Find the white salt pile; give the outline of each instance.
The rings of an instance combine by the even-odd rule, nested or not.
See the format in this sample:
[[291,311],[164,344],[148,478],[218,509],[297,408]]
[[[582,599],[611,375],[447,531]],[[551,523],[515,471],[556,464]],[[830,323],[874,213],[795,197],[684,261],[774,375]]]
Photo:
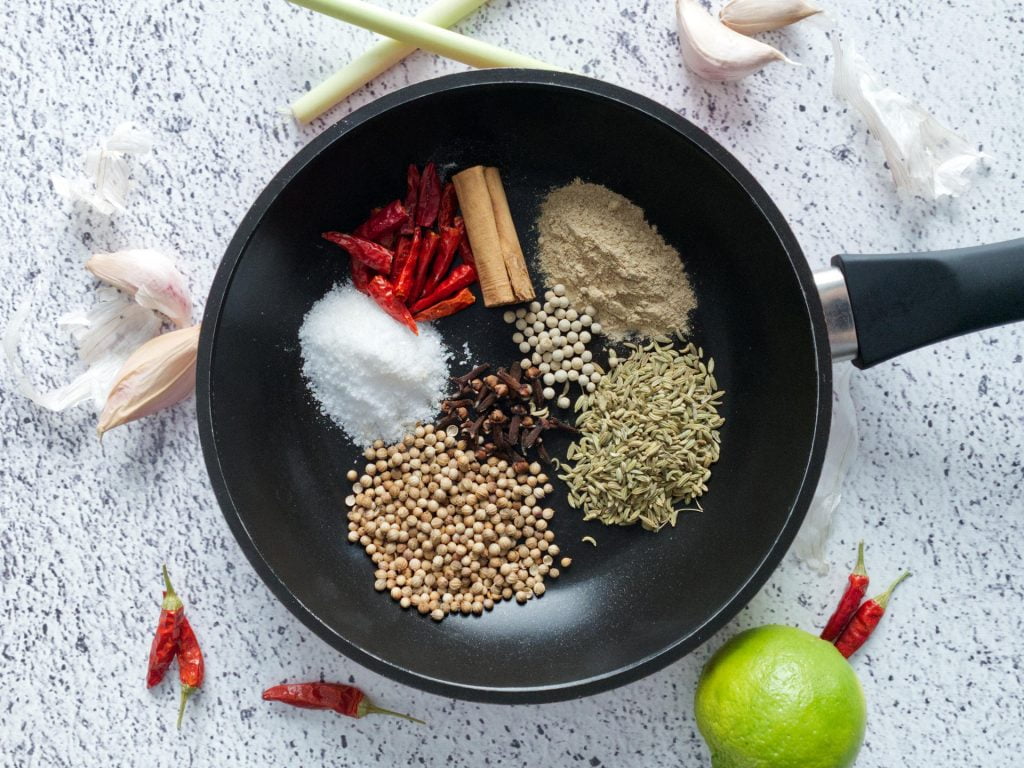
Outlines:
[[303,361],[303,373],[322,410],[357,444],[364,447],[379,439],[389,443],[399,441],[413,422],[433,420],[447,387],[449,351],[443,344],[440,334],[427,324],[420,324],[418,337],[390,317],[371,299],[349,285],[339,285],[314,305],[307,315],[299,332]]

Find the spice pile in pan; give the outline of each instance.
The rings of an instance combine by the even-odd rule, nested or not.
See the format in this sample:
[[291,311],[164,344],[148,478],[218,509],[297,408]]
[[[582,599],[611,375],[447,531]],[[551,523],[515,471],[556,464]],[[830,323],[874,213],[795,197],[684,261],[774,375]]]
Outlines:
[[551,282],[563,283],[573,305],[592,305],[610,337],[616,341],[631,337],[650,337],[661,334],[689,333],[689,313],[695,308],[696,302],[679,253],[647,222],[643,210],[624,197],[602,186],[577,180],[569,185],[553,190],[543,203],[538,226],[539,265]]
[[[472,305],[476,298],[467,288],[477,280],[472,251],[465,237],[465,225],[456,212],[455,188],[451,183],[442,187],[436,164],[428,163],[421,173],[415,165],[408,166],[405,200],[395,200],[374,211],[368,219],[350,234],[334,231],[323,232],[323,238],[348,252],[353,286],[373,298],[383,310],[414,333],[418,333],[417,323],[446,317]],[[452,268],[458,253],[463,263]]]
[[594,309],[589,306],[580,311],[571,306],[563,285],[558,284],[545,293],[545,303],[533,302],[527,307],[504,313],[505,322],[514,324],[517,330],[512,337],[521,354],[528,355],[519,364],[525,369],[536,368],[542,378],[542,396],[546,400],[558,398],[556,406],[567,410],[571,404],[569,397],[570,388],[574,383],[584,392],[592,392],[604,373],[600,365],[593,361],[593,353],[588,347],[594,334],[601,334],[602,326],[593,320]]
[[712,465],[718,460],[722,417],[716,412],[723,393],[717,389],[713,358],[703,363],[703,351],[689,344],[681,351],[672,348],[670,338],[659,337],[645,346],[626,345],[635,350],[627,360],[615,366],[593,394],[582,396],[576,406],[582,412],[576,422],[583,436],[568,449],[567,458],[575,463],[560,476],[569,485],[571,505],[583,509],[585,520],[596,519],[607,524],[632,525],[638,522],[646,529],[656,531],[667,525],[675,525],[680,503],[689,504],[706,491]]
[[545,578],[558,578],[558,548],[548,524],[555,512],[541,503],[554,490],[538,463],[514,465],[495,456],[480,460],[457,435],[457,427],[442,431],[429,424],[421,426],[398,443],[387,447],[379,440],[364,452],[367,462],[360,477],[353,469],[348,475],[354,493],[347,498],[350,542],[361,544],[376,566],[374,588],[386,592],[404,608],[412,607],[439,622],[451,613],[479,614],[505,599],[523,603],[545,592]]
[[449,352],[438,332],[427,324],[418,335],[413,335],[381,310],[373,301],[349,284],[335,288],[314,305],[307,315],[299,332],[303,361],[303,373],[322,410],[357,444],[366,445],[377,439],[392,441],[401,439],[410,423],[432,418],[447,386]]
[[[439,621],[452,614],[481,615],[505,600],[526,603],[542,594],[571,560],[555,543],[553,498],[561,483],[570,506],[581,511],[583,520],[657,531],[676,524],[679,512],[699,505],[719,456],[722,400],[713,360],[686,338],[695,301],[680,258],[633,203],[603,187],[578,181],[549,193],[541,209],[537,259],[549,282],[535,288],[498,170],[477,165],[454,174],[445,185],[433,165],[408,167],[406,196],[374,211],[352,234],[325,232],[324,238],[348,251],[353,284],[336,288],[312,309],[301,331],[305,375],[324,409],[364,451],[365,465],[347,472],[348,540],[362,546],[374,564],[374,587],[404,607]],[[478,291],[484,306],[474,312],[496,311],[513,329],[503,360],[480,362],[458,376],[448,377],[449,352],[430,322],[473,304]],[[563,432],[573,440],[564,454],[553,455],[547,436]]]
[[526,466],[525,457],[535,454],[547,463],[551,460],[544,446],[543,435],[550,430],[577,432],[575,428],[551,416],[546,408],[542,407],[546,395],[540,380],[541,372],[534,366],[523,372],[519,363],[513,363],[509,370],[498,368],[494,374],[488,374],[489,365],[484,364],[453,380],[457,386],[456,394],[442,402],[441,410],[444,415],[437,425],[442,428],[455,424],[480,461],[495,456],[510,461],[517,470]]

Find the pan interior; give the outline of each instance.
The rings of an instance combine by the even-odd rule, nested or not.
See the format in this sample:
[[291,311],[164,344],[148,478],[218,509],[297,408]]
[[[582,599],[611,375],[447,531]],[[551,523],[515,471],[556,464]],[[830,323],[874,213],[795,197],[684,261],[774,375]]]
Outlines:
[[[275,195],[276,181],[256,206],[221,266],[235,271],[211,297],[216,327],[205,343],[210,365],[203,438],[222,505],[243,547],[268,582],[304,620],[346,653],[406,682],[455,695],[496,700],[540,700],[569,696],[639,676],[701,642],[749,598],[754,575],[776,562],[795,525],[788,522],[805,482],[818,419],[820,390],[813,326],[794,258],[755,200],[716,158],[663,118],[598,94],[540,83],[492,82],[445,90],[401,102],[305,152],[312,157]],[[608,186],[639,204],[664,236],[682,253],[699,301],[692,338],[716,359],[716,376],[726,393],[721,455],[699,513],[683,514],[677,527],[658,534],[581,522],[559,486],[554,497],[556,541],[575,563],[538,599],[525,606],[505,603],[482,617],[451,617],[439,624],[401,609],[386,595],[373,591],[373,566],[360,547],[346,543],[344,472],[363,463],[358,448],[320,414],[303,381],[297,331],[306,312],[334,283],[347,278],[346,260],[318,237],[324,229],[352,230],[370,208],[402,194],[406,164],[430,161],[449,169],[481,163],[501,167],[525,251],[533,257],[537,209],[547,190],[578,177]],[[438,325],[451,349],[460,350],[468,342],[473,362],[508,364],[519,356],[499,312],[478,304]],[[586,534],[596,538],[598,547],[579,541]]]

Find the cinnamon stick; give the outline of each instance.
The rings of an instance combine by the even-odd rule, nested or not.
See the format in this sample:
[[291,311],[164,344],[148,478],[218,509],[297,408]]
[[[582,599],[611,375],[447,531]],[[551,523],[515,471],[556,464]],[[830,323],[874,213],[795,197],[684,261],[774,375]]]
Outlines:
[[489,307],[511,304],[516,302],[502,253],[501,243],[482,166],[476,166],[455,174],[452,178],[466,227],[466,231],[475,256],[476,266],[485,305]]
[[465,222],[467,235],[474,254],[485,305],[489,307],[499,306],[532,300],[535,295],[497,168],[476,166],[458,173],[452,178]]
[[535,298],[535,292],[526,266],[525,259],[517,234],[498,169],[494,167],[485,167],[484,173],[504,262],[515,298],[520,302],[531,301]]

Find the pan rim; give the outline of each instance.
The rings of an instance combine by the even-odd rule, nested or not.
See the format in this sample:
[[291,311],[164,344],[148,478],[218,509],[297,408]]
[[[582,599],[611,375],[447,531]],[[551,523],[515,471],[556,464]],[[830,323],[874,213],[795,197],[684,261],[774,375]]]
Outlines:
[[[810,268],[787,222],[763,188],[737,159],[697,126],[661,104],[630,90],[579,75],[535,70],[499,69],[472,71],[443,76],[401,89],[359,108],[326,129],[296,153],[270,181],[243,217],[223,256],[212,283],[205,308],[199,344],[197,371],[197,411],[201,444],[208,473],[218,504],[241,550],[276,598],[319,637],[354,661],[392,679],[435,694],[488,703],[548,703],[596,694],[637,680],[659,670],[699,647],[736,615],[762,587],[785,555],[803,520],[815,490],[826,447],[831,415],[831,362],[824,316]],[[251,239],[279,195],[306,166],[349,131],[395,107],[445,91],[493,86],[532,86],[578,91],[618,103],[666,125],[709,155],[737,182],[772,228],[784,249],[802,290],[814,346],[818,385],[814,432],[801,483],[785,523],[756,568],[720,609],[690,634],[648,656],[598,676],[550,685],[514,687],[492,687],[451,682],[403,668],[347,641],[293,594],[254,542],[228,488],[217,447],[211,374],[221,314],[231,283]]]

